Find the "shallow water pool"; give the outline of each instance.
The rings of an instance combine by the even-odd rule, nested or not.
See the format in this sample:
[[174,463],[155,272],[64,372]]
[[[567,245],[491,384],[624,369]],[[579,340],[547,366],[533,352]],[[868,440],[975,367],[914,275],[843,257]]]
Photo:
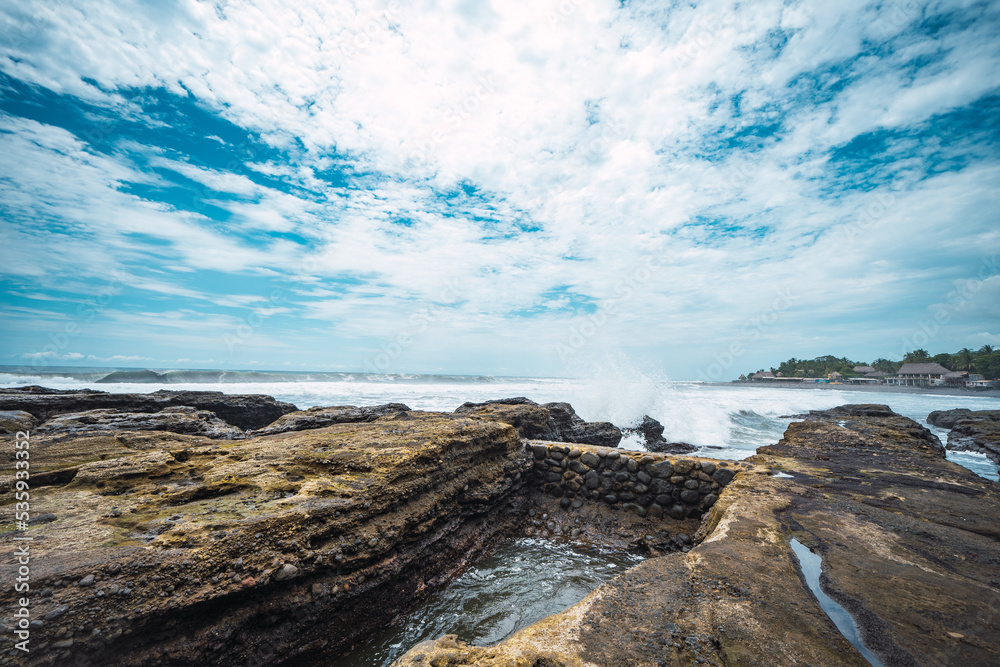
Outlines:
[[495,643],[547,616],[564,610],[582,599],[599,585],[642,561],[642,556],[603,551],[551,540],[520,538],[501,545],[488,556],[432,596],[394,626],[332,663],[330,667],[386,667],[419,642],[455,633],[461,641],[479,645]]

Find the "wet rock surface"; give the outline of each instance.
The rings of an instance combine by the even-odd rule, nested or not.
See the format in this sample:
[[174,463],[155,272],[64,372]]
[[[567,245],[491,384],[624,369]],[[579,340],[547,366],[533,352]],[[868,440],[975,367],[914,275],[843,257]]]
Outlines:
[[256,431],[254,435],[268,435],[286,432],[320,428],[336,424],[347,423],[372,422],[381,417],[411,411],[408,406],[398,403],[364,407],[348,406],[314,407],[304,410],[291,412],[282,416],[272,423],[265,427]]
[[678,442],[670,442],[663,437],[664,427],[660,422],[645,414],[637,427],[623,429],[623,432],[637,435],[643,439],[646,449],[653,452],[678,454],[691,453],[697,451],[697,447],[688,443]]
[[1000,524],[1000,498],[995,485],[946,460],[937,439],[910,419],[878,410],[852,406],[790,425],[779,444],[761,448],[724,490],[693,537],[694,548],[650,559],[597,590],[574,607],[523,630],[493,647],[470,647],[451,637],[417,646],[397,663],[406,667],[431,664],[491,666],[532,665],[867,665],[863,657],[836,629],[806,585],[788,542],[793,536],[823,558],[823,590],[853,615],[864,641],[886,665],[1000,664]]
[[928,423],[951,430],[948,436],[947,448],[951,450],[978,452],[987,455],[995,464],[1000,465],[1000,410],[971,411],[967,409],[955,409],[947,411],[936,411],[928,414]]
[[502,421],[515,427],[523,438],[596,445],[616,448],[622,437],[622,431],[608,422],[587,422],[578,416],[570,403],[553,402],[540,405],[524,397],[517,397],[479,403],[465,403],[455,410],[456,414],[466,414],[474,417]]
[[954,428],[960,422],[1000,422],[1000,410],[991,410],[973,411],[963,408],[944,411],[934,411],[929,414],[927,418],[928,423],[943,428],[950,429]]
[[163,390],[147,394],[120,394],[89,390],[56,390],[35,386],[0,390],[0,411],[23,411],[31,414],[36,419],[43,422],[61,414],[84,412],[97,409],[115,409],[128,412],[153,413],[168,407],[186,406],[209,411],[230,425],[246,430],[261,428],[273,422],[283,415],[296,410],[295,406],[264,395],[240,395],[211,391],[173,391]]

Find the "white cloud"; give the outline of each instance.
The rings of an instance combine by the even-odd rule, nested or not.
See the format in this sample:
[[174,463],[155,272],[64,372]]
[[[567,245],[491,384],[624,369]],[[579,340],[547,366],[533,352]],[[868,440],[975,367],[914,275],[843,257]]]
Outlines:
[[[911,30],[919,16],[908,5],[705,2],[695,7],[602,2],[491,3],[472,13],[463,5],[341,3],[294,7],[276,2],[216,6],[192,1],[155,7],[96,2],[84,9],[44,11],[38,20],[10,11],[11,36],[35,26],[35,39],[8,39],[0,66],[9,75],[136,115],[121,88],[150,86],[188,95],[292,155],[288,164],[254,156],[245,167],[301,188],[296,195],[261,186],[242,173],[204,167],[148,149],[150,164],[176,172],[206,187],[201,199],[232,214],[226,224],[124,193],[122,183],[163,183],[123,154],[97,155],[78,136],[35,122],[1,116],[0,166],[15,178],[4,197],[28,219],[60,222],[46,230],[14,225],[4,245],[4,271],[20,280],[45,284],[53,271],[100,278],[119,265],[130,272],[130,286],[154,294],[252,309],[256,296],[193,288],[180,275],[204,270],[291,278],[282,315],[302,313],[306,324],[327,323],[342,337],[393,337],[453,283],[459,297],[437,319],[435,339],[480,344],[508,336],[540,360],[582,319],[562,312],[537,320],[510,315],[540,305],[557,286],[606,304],[651,253],[662,260],[597,337],[664,351],[697,347],[708,350],[766,307],[778,289],[795,286],[796,308],[772,333],[790,337],[811,318],[826,321],[911,302],[914,290],[940,290],[997,238],[993,218],[1000,175],[993,162],[928,177],[922,147],[898,147],[900,176],[870,192],[831,187],[829,150],[871,131],[914,129],[935,116],[969,104],[1000,86],[995,16],[934,36]],[[465,183],[492,197],[496,212],[464,208],[452,208],[439,195]],[[360,191],[326,185],[320,173],[343,159],[371,178]],[[130,318],[146,330],[192,329],[192,312],[180,310]],[[753,148],[724,144],[737,130],[774,123],[780,128]],[[882,194],[893,203],[871,223],[857,220]],[[297,234],[309,247],[285,240],[246,241],[248,233]],[[133,268],[150,259],[172,275],[151,277]],[[41,246],[53,261],[46,267],[22,259]],[[893,318],[913,318],[922,306],[889,307]],[[942,3],[927,12],[963,11],[960,4]],[[514,226],[520,219],[539,230],[525,235]],[[135,235],[153,236],[166,244],[152,247]],[[209,318],[212,329],[233,324]],[[837,343],[819,334],[818,347]]]

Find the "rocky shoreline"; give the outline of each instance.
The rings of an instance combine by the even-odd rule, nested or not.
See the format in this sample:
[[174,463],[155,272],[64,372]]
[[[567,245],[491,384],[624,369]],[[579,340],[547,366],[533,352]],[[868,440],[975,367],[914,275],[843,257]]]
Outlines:
[[967,409],[952,409],[954,410],[932,412],[928,417],[928,424],[950,429],[946,448],[958,451],[972,451],[984,454],[1000,467],[1000,410],[971,411]]
[[[0,576],[14,580],[15,535],[31,536],[31,654],[0,647],[0,664],[144,665],[148,664],[323,665],[449,580],[511,534],[580,541],[614,549],[640,551],[652,557],[565,611],[531,626],[493,647],[469,647],[450,636],[412,648],[399,665],[495,665],[866,664],[832,625],[804,583],[788,544],[792,536],[824,557],[824,589],[858,619],[864,639],[886,664],[986,664],[1000,659],[994,640],[1000,630],[1000,498],[997,486],[944,459],[942,445],[927,430],[881,406],[845,406],[791,425],[782,440],[743,463],[616,449],[622,431],[609,423],[583,421],[567,403],[537,404],[522,398],[464,405],[453,413],[419,412],[399,404],[298,409],[268,397],[179,391],[140,395],[48,391],[38,387],[0,392],[0,429],[31,428],[31,526],[0,525]],[[14,504],[13,447],[3,449],[0,504]],[[6,585],[0,594],[2,609],[15,609],[15,591]],[[0,611],[3,634],[10,637],[18,619]]]

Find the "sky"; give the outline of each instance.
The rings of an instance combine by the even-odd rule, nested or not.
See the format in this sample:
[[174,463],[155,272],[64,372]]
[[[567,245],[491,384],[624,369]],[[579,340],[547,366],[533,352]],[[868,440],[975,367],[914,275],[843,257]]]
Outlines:
[[0,364],[410,372],[545,376],[581,375],[607,358],[623,358],[676,379],[728,380],[787,359],[833,354],[867,362],[922,347],[933,353],[1000,344],[1000,6],[994,2],[608,2],[601,0],[413,2],[0,2]]

